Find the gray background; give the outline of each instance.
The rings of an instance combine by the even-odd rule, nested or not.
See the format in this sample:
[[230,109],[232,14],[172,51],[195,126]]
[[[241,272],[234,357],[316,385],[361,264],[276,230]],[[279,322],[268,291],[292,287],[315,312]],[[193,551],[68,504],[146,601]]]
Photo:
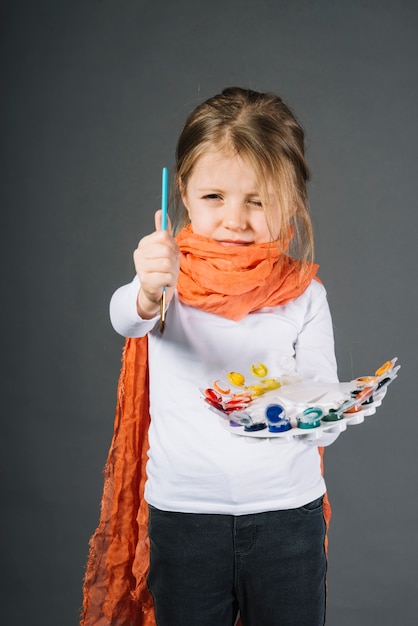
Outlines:
[[103,466],[111,436],[122,340],[110,327],[107,308],[113,290],[133,276],[131,253],[139,238],[152,228],[154,210],[159,207],[161,166],[172,166],[175,141],[186,115],[196,104],[229,84],[279,92],[295,111],[307,130],[308,156],[313,173],[310,192],[320,274],[326,286],[333,314],[340,379],[372,373],[385,360],[398,355],[402,368],[381,409],[361,426],[350,427],[326,453],[326,468],[333,513],[329,558],[329,626],[411,626],[416,623],[418,589],[417,554],[417,334],[416,250],[417,146],[417,3],[413,1],[192,0],[112,1],[3,0],[1,7],[1,138],[2,331],[1,492],[1,623],[40,626],[76,626],[88,540],[98,521]]

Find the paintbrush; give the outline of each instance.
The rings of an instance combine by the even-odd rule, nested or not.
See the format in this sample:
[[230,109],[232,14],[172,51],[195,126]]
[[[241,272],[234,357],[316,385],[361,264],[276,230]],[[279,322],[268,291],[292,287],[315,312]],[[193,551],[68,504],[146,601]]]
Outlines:
[[[161,230],[167,230],[167,223],[168,201],[168,168],[163,166],[162,173],[162,198],[161,205],[162,213]],[[164,285],[162,295],[160,301],[160,332],[163,333],[165,328],[166,297],[166,287]]]

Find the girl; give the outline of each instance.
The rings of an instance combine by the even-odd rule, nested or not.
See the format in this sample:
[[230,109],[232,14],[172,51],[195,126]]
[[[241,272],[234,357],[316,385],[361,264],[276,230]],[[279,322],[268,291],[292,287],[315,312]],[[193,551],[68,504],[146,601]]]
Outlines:
[[[114,330],[127,338],[120,382],[114,437],[108,459],[100,525],[93,538],[85,585],[83,625],[233,626],[239,615],[243,626],[323,626],[325,619],[326,589],[326,528],[329,516],[321,465],[322,446],[332,443],[336,436],[328,433],[311,445],[294,438],[277,446],[267,438],[249,442],[246,437],[231,435],[203,402],[199,389],[218,372],[244,372],[256,364],[265,364],[273,377],[293,374],[316,381],[337,382],[332,325],[324,287],[316,278],[317,266],[312,263],[313,242],[306,187],[309,173],[304,154],[304,132],[290,110],[278,96],[230,87],[197,107],[190,115],[178,140],[174,189],[185,210],[176,233],[161,230],[161,211],[155,214],[155,232],[143,238],[134,253],[136,275],[133,282],[116,290],[109,309]],[[164,335],[159,326],[160,299],[165,286],[167,310]]]

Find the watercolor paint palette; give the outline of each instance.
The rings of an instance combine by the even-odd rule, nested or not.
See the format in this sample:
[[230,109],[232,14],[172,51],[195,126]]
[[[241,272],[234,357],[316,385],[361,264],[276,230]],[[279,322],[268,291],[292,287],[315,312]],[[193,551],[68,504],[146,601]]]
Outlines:
[[200,391],[207,406],[220,417],[223,425],[231,434],[253,438],[265,438],[283,440],[289,440],[294,437],[312,440],[320,438],[324,432],[343,432],[348,426],[362,423],[366,417],[374,414],[383,401],[389,386],[397,376],[400,368],[396,357],[380,366],[373,375],[359,377],[349,382],[339,383],[319,383],[311,381],[301,381],[291,377],[271,377],[267,366],[261,363],[252,364],[247,375],[235,371],[225,372],[210,385]]

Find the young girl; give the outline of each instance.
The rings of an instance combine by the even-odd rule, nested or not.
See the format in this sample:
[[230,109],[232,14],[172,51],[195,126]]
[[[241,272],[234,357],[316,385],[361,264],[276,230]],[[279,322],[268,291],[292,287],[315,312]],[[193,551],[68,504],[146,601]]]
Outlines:
[[[100,526],[93,537],[85,584],[83,625],[234,626],[239,615],[243,626],[323,626],[325,619],[326,591],[326,530],[329,514],[319,446],[329,445],[337,436],[327,433],[312,445],[296,438],[278,444],[267,437],[256,440],[232,435],[203,402],[200,389],[221,372],[246,372],[263,364],[275,378],[293,373],[306,380],[337,382],[332,325],[324,287],[316,278],[317,266],[312,263],[313,245],[306,187],[309,173],[304,154],[304,131],[279,96],[230,87],[197,107],[190,115],[178,140],[174,188],[185,210],[176,235],[161,229],[161,211],[155,214],[155,232],[142,238],[134,254],[136,274],[133,282],[116,290],[109,309],[114,330],[127,338],[120,382],[115,432],[108,460]],[[167,307],[164,334],[159,328],[160,299],[165,286]]]

